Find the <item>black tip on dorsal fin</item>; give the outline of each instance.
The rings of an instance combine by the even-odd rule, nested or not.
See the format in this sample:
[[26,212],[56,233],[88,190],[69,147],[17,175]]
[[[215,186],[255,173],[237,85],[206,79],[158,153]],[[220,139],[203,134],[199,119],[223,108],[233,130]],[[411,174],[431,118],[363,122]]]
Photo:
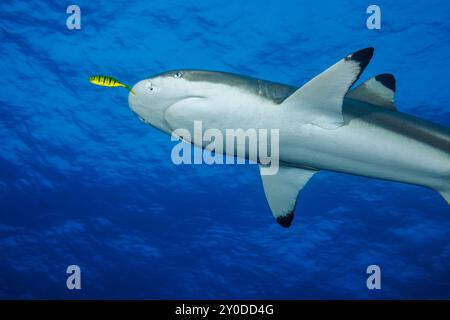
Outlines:
[[396,90],[396,82],[395,77],[391,74],[387,74],[387,73],[385,74],[381,74],[376,76],[375,79],[386,87],[395,92]]
[[286,215],[277,217],[276,219],[277,223],[281,225],[281,226],[286,228],[290,227],[291,224],[294,217],[294,213],[292,212],[291,212]]
[[365,68],[369,63],[372,57],[373,57],[374,49],[373,47],[369,47],[355,52],[352,54],[346,57],[345,60],[351,60],[356,61],[360,63],[360,67],[363,71]]

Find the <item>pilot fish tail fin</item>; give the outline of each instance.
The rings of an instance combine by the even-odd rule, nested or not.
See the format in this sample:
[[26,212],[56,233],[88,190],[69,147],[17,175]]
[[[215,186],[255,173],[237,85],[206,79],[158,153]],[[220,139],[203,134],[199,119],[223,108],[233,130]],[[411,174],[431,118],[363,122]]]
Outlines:
[[124,85],[125,90],[126,89],[133,94],[135,94],[135,93],[130,86],[126,85]]
[[373,55],[374,49],[370,47],[356,52],[341,60],[308,82],[288,97],[281,103],[281,107],[291,110],[300,114],[299,118],[306,123],[314,124],[326,129],[333,129],[343,125],[344,121],[342,113],[342,107],[344,98],[350,88],[359,78],[362,73],[369,63]]

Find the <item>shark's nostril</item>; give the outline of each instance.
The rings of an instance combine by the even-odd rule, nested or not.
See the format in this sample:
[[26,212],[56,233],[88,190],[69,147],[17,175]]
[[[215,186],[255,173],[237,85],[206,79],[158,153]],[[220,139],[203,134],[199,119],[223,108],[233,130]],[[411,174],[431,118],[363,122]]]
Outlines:
[[146,86],[146,87],[149,91],[153,91],[154,89],[153,85],[151,84],[153,83],[148,83]]

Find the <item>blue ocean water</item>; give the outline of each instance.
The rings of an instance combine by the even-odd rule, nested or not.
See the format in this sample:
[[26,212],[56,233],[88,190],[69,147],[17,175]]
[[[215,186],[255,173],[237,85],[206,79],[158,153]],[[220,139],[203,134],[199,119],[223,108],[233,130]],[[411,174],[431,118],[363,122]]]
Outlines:
[[[174,165],[169,158],[174,142],[167,136],[139,121],[129,110],[126,90],[95,87],[86,81],[91,74],[111,74],[129,85],[164,70],[187,68],[228,71],[299,86],[351,52],[370,46],[375,47],[375,56],[361,80],[386,72],[395,74],[397,81],[397,105],[400,110],[450,127],[450,96],[448,77],[450,70],[450,1],[376,1],[382,12],[382,30],[367,30],[367,1],[116,1],[75,1],[81,8],[81,30],[66,29],[66,7],[72,3],[61,1],[5,1],[0,2],[0,298],[139,298],[148,299],[171,298],[355,298],[359,299],[400,298],[450,298],[450,208],[436,192],[420,187],[327,172],[316,175],[301,193],[293,225],[287,230],[274,223],[263,193],[257,166]],[[382,290],[366,289],[366,267],[372,264],[381,266]],[[66,289],[67,265],[78,264],[82,271],[82,290]]]

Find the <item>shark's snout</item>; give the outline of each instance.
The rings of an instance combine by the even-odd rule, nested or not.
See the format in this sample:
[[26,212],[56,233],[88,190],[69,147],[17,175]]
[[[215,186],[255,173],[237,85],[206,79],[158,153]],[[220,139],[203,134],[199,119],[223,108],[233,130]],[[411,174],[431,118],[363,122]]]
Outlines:
[[151,82],[148,80],[143,80],[141,81],[140,81],[133,86],[132,89],[136,94],[136,95],[141,94],[147,91],[149,91],[149,89],[151,86]]
[[130,108],[140,120],[157,128],[169,134],[170,132],[165,123],[164,116],[164,112],[168,105],[162,94],[161,96],[160,88],[156,87],[154,81],[151,79],[145,79],[135,84],[132,89],[134,94],[128,94],[128,102]]
[[139,109],[142,108],[142,103],[144,98],[147,91],[150,91],[146,88],[148,87],[147,80],[143,80],[135,84],[131,89],[133,93],[130,92],[129,96],[128,94],[128,100],[129,106],[134,112],[139,114]]

